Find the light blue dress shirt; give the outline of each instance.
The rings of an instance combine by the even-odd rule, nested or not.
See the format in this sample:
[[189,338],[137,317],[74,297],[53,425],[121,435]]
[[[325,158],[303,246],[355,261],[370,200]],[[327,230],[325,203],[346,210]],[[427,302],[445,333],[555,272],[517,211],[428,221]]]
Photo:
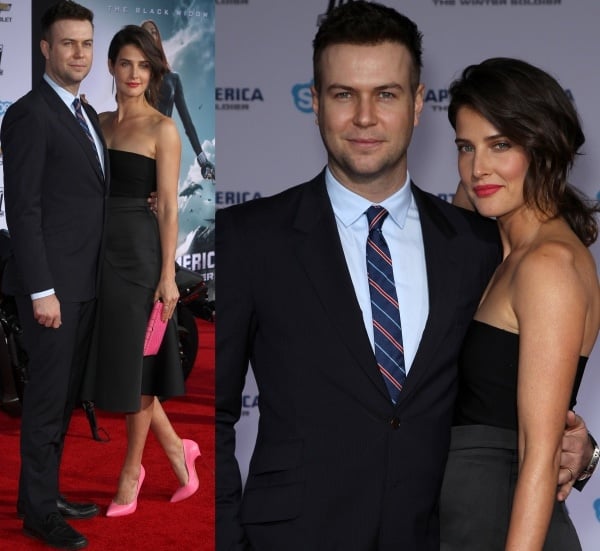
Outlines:
[[[394,277],[400,308],[405,361],[407,373],[410,369],[418,348],[427,319],[429,310],[427,278],[423,240],[418,210],[410,188],[410,177],[407,173],[407,178],[401,189],[379,204],[390,213],[383,222],[382,230],[392,257]],[[326,168],[326,187],[333,209],[342,246],[364,322],[372,347],[374,342],[372,322],[371,304],[366,263],[366,245],[368,234],[368,224],[365,212],[373,203],[343,186]]]

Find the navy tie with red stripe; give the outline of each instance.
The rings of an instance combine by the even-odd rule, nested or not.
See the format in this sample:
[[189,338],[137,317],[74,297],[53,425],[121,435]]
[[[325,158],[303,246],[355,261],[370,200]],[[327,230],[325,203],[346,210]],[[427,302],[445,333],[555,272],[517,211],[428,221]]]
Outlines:
[[102,165],[99,158],[98,152],[95,141],[92,135],[88,125],[84,117],[82,110],[81,103],[79,98],[75,98],[72,103],[75,111],[76,117],[78,121],[80,126],[86,135],[86,136],[91,143],[93,148],[98,165],[102,172]]
[[399,307],[393,273],[390,253],[381,228],[384,220],[388,214],[387,210],[380,206],[373,205],[366,212],[369,225],[369,232],[366,249],[367,271],[371,301],[374,336],[375,355],[379,369],[384,379],[393,403],[397,402],[406,377]]

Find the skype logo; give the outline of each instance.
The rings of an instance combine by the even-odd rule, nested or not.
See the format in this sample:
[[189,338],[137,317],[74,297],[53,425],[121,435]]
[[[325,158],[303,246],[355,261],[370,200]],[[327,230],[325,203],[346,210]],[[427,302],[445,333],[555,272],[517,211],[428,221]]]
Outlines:
[[0,99],[0,117],[2,117],[6,112],[8,108],[11,104],[13,102],[7,101],[1,101]]
[[291,92],[293,99],[295,107],[300,111],[304,113],[312,113],[312,96],[311,91],[312,81],[305,83],[298,83],[292,87]]

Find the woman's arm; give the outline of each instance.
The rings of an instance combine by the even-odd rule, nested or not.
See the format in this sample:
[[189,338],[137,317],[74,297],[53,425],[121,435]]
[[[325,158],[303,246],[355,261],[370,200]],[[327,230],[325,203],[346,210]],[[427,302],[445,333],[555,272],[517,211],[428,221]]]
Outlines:
[[583,339],[588,301],[585,286],[577,273],[572,252],[569,248],[559,243],[547,243],[523,259],[515,274],[512,290],[512,305],[518,320],[520,339],[517,400],[519,425],[519,454],[520,466],[506,546],[506,551],[533,551],[542,550],[556,497],[556,489],[560,460],[561,440]]
[[156,157],[158,203],[157,201],[157,211],[162,257],[161,276],[155,294],[155,300],[161,299],[165,306],[163,310],[163,319],[165,320],[171,317],[175,309],[179,295],[175,280],[175,255],[178,233],[178,208],[177,197],[181,150],[180,139],[175,124],[170,118],[164,117],[157,126]]

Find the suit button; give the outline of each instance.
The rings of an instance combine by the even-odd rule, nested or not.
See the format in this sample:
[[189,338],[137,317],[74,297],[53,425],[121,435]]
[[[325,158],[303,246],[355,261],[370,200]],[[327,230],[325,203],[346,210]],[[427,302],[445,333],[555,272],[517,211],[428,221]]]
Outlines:
[[398,429],[400,425],[400,421],[397,417],[393,417],[390,422],[391,425],[394,430],[396,430]]

